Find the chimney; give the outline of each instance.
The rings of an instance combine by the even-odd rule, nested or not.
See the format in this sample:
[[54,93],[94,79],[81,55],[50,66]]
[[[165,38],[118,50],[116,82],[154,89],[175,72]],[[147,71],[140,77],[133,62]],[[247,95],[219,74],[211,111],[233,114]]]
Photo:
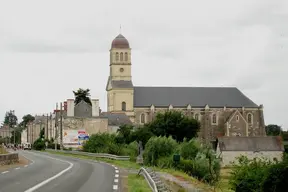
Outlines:
[[74,117],[74,99],[67,99],[67,117]]
[[92,117],[99,117],[99,99],[91,99],[92,105]]

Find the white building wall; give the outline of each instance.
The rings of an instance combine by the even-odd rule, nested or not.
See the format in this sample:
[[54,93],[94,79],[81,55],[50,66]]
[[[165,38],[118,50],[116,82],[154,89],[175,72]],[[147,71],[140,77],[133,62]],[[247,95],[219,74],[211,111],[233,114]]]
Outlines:
[[279,161],[282,161],[283,156],[283,152],[281,151],[262,151],[258,152],[248,151],[222,151],[221,155],[222,161],[222,165],[223,167],[231,165],[233,161],[237,162],[237,157],[239,157],[242,155],[248,157],[248,159],[259,158],[264,158],[273,161],[274,157],[275,158]]
[[74,115],[74,99],[67,99],[67,116],[69,117],[73,117]]
[[99,99],[91,99],[92,105],[92,117],[98,117],[99,115],[99,108],[100,110],[99,103]]
[[27,130],[26,129],[22,131],[21,136],[21,143],[28,143],[27,136]]

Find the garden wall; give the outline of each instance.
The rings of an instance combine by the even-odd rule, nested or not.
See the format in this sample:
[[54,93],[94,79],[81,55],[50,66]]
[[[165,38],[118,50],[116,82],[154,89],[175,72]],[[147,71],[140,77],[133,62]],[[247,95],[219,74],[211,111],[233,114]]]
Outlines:
[[0,154],[0,166],[4,165],[13,164],[19,162],[19,158],[18,153],[10,153],[6,154]]

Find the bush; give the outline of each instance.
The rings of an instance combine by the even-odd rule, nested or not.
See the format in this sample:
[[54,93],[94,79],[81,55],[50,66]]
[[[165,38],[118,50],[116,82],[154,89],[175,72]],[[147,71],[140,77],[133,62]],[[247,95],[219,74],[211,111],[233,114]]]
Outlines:
[[145,146],[145,150],[143,155],[144,159],[144,164],[153,166],[157,165],[159,158],[164,157],[170,156],[176,151],[177,147],[177,142],[170,137],[169,138],[165,137],[151,137]]
[[266,176],[262,185],[262,191],[265,192],[279,192],[286,191],[288,180],[288,163],[285,161],[280,163],[272,165],[268,170],[267,172],[267,176]]
[[247,192],[251,192],[260,191],[261,187],[261,185],[264,181],[266,175],[268,174],[269,168],[271,165],[273,163],[264,159],[257,159],[249,160],[246,156],[242,156],[238,158],[238,162],[234,163],[229,183],[234,191],[239,192],[243,191]]
[[45,141],[40,138],[39,138],[34,142],[33,147],[33,149],[36,150],[44,150],[46,146],[45,145]]
[[201,145],[199,141],[195,139],[191,139],[190,141],[183,140],[185,141],[180,145],[180,153],[181,157],[185,158],[183,159],[188,159],[192,160],[195,159],[196,156],[201,148]]

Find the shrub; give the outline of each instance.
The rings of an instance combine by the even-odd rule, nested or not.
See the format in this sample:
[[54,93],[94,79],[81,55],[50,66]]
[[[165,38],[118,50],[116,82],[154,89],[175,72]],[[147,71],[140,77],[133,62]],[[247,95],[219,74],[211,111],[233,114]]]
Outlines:
[[160,157],[157,161],[156,166],[160,168],[171,168],[175,167],[176,169],[176,165],[175,165],[173,160],[173,156],[168,156],[170,157]]
[[118,153],[119,149],[116,147],[118,146],[112,145],[116,143],[115,141],[116,135],[114,134],[103,133],[99,133],[97,134],[93,134],[89,139],[83,146],[83,151],[87,152],[96,153],[106,153],[113,152],[110,154],[113,154]]
[[183,140],[185,141],[180,145],[180,153],[181,157],[185,158],[183,159],[188,159],[192,160],[195,159],[195,158],[201,147],[200,143],[199,141],[195,139],[191,139],[190,141]]
[[262,191],[265,192],[279,192],[286,191],[288,180],[288,163],[285,161],[282,162],[277,164],[272,165],[269,169],[268,168],[267,174],[262,185]]
[[42,140],[42,138],[38,138],[34,143],[33,145],[33,149],[36,150],[44,150],[45,148],[45,142],[46,141]]
[[230,183],[232,190],[239,192],[243,191],[247,192],[251,192],[260,191],[261,187],[261,185],[264,181],[265,177],[270,169],[268,169],[271,165],[273,163],[264,159],[258,159],[256,158],[252,160],[249,160],[246,156],[242,156],[238,158],[238,162],[234,163],[229,183]]
[[177,146],[177,142],[170,137],[169,138],[165,137],[151,137],[145,146],[145,150],[143,155],[144,159],[144,164],[149,165],[157,165],[157,162],[160,157],[164,157],[171,156],[176,150]]

